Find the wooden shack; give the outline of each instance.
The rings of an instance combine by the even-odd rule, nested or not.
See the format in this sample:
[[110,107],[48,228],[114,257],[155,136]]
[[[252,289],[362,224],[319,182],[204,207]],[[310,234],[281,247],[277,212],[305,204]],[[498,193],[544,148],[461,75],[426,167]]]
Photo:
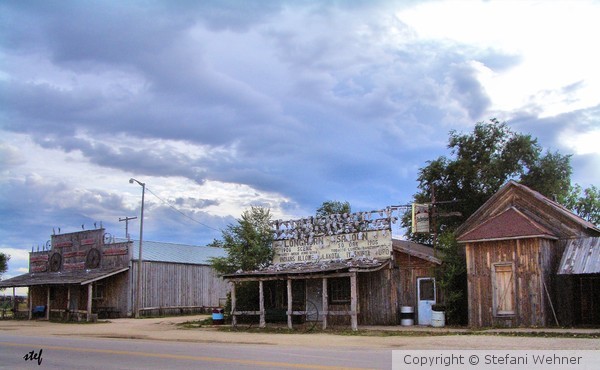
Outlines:
[[580,218],[559,204],[516,182],[510,181],[505,185],[472,215],[456,232],[458,241],[465,245],[468,280],[469,325],[473,327],[529,327],[555,325],[569,325],[572,321],[572,299],[566,298],[564,286],[560,286],[557,274],[563,253],[571,240],[600,235],[600,230],[592,224]]
[[[136,242],[116,239],[107,234],[103,228],[53,235],[49,247],[30,253],[30,272],[0,282],[0,287],[29,287],[29,317],[32,318],[34,312],[42,312],[45,318],[89,320],[95,315],[101,318],[127,317],[133,314],[136,299],[138,250]],[[209,257],[223,256],[224,251],[218,248],[193,246],[145,241],[143,245],[142,279],[142,313],[178,313],[183,310],[200,309],[204,307],[216,307],[227,294],[227,285],[208,264]]]

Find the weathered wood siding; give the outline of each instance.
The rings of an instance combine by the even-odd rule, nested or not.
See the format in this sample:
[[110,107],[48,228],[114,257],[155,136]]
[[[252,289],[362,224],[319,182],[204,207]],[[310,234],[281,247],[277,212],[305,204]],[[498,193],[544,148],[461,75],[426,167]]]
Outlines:
[[[219,307],[219,299],[226,297],[228,287],[226,282],[220,277],[212,267],[204,265],[198,265],[144,261],[142,271],[142,308],[157,307]],[[137,283],[137,263],[133,263],[130,272],[132,279],[132,285],[131,294],[134,294]]]
[[[394,252],[396,263],[399,269],[399,300],[398,311],[400,306],[413,306],[416,312],[418,304],[417,299],[417,279],[423,277],[435,277],[435,267],[436,265],[428,261],[404,253]],[[438,288],[436,294],[439,302],[442,298]]]
[[[387,268],[376,272],[362,273],[358,273],[358,302],[359,308],[358,321],[359,325],[394,325],[398,323],[397,306],[396,300],[392,298],[395,294],[392,281],[393,274],[391,269]],[[331,307],[329,309],[336,309]]]
[[[553,319],[546,293],[546,287],[552,297],[550,276],[557,259],[555,242],[545,239],[531,238],[523,239],[467,243],[466,250],[468,280],[469,314],[469,325],[476,327],[490,327],[545,326],[549,323],[549,319]],[[510,262],[514,265],[515,291],[515,315],[494,316],[493,309],[493,291],[492,276],[494,263]]]

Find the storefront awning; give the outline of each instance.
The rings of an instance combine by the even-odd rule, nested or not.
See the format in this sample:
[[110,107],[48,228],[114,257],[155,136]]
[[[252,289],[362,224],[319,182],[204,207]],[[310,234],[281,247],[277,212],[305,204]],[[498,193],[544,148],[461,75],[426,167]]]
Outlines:
[[65,285],[76,284],[83,285],[91,283],[95,281],[101,280],[128,270],[130,267],[121,268],[84,270],[61,272],[34,272],[25,274],[1,281],[0,282],[0,288],[37,286],[42,285]]

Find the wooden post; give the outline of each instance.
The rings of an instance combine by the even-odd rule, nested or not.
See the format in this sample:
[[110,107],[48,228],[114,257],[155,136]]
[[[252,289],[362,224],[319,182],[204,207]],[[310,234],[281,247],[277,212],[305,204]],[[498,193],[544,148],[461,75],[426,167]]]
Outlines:
[[357,281],[356,271],[350,276],[351,282],[351,324],[353,332],[358,330],[357,313],[357,301],[358,297]]
[[16,296],[15,292],[16,288],[14,286],[13,288],[13,292],[12,297],[13,301],[13,319],[16,318],[17,315],[18,305],[16,301]]
[[69,284],[67,287],[67,299],[66,306],[67,304],[66,311],[66,321],[70,321],[71,314],[70,311],[71,292],[71,287]]
[[87,317],[86,319],[88,322],[91,321],[92,309],[92,296],[93,290],[92,283],[89,283],[88,286],[87,308]]
[[260,314],[259,325],[260,328],[264,328],[266,325],[265,320],[264,299],[263,280],[259,280],[259,310]]
[[292,307],[293,309],[292,300],[292,280],[288,278],[287,283],[287,318],[288,328],[292,330]]
[[51,287],[49,284],[47,287],[47,297],[46,314],[46,320],[49,320],[50,316],[50,297]]
[[28,302],[29,308],[28,319],[31,320],[32,318],[32,313],[33,307],[32,303],[33,299],[32,290],[32,286],[31,286],[29,287],[28,288]]
[[233,280],[231,283],[231,308],[232,322],[232,326],[235,326],[237,323],[237,318],[235,313],[236,311],[236,284]]
[[324,331],[327,327],[328,305],[328,280],[325,276],[322,280],[322,306],[323,310],[322,317],[322,327]]

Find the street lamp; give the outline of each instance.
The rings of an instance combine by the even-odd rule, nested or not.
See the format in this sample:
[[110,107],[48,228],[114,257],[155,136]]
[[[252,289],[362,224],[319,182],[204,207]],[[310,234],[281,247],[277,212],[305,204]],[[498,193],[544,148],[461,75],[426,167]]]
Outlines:
[[145,184],[133,178],[130,178],[129,183],[133,184],[134,182],[142,186],[142,190],[141,213],[140,222],[139,245],[138,261],[137,272],[137,284],[135,312],[135,318],[139,318],[141,305],[142,274],[142,250],[143,230],[144,208]]

